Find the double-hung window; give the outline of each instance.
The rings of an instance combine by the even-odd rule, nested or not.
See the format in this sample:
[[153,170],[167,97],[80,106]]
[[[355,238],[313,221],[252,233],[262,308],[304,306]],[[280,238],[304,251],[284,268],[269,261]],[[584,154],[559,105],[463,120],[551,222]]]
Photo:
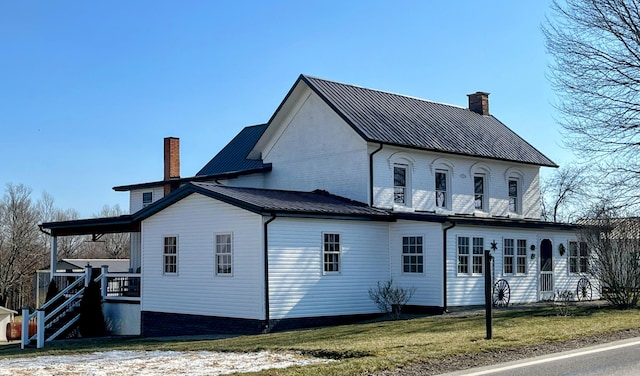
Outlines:
[[504,274],[514,274],[514,255],[515,251],[514,244],[514,239],[503,239],[503,266]]
[[503,266],[504,274],[525,274],[527,269],[526,260],[526,251],[527,243],[525,239],[504,239],[503,244]]
[[513,213],[518,213],[520,210],[520,206],[518,180],[514,179],[509,179],[508,182],[509,207],[509,211]]
[[164,236],[163,262],[163,273],[167,275],[177,274],[178,260],[178,244],[176,236]]
[[397,164],[394,167],[394,203],[396,204],[407,205],[407,165]]
[[216,240],[215,248],[216,270],[216,275],[224,275],[228,276],[232,275],[233,268],[232,262],[233,262],[232,258],[233,244],[232,234],[228,233],[224,233],[222,234],[216,234],[215,238]]
[[474,177],[474,208],[477,210],[482,210],[482,211],[486,210],[485,197],[485,179],[484,175],[476,174]]
[[570,273],[588,273],[588,261],[589,255],[587,246],[587,242],[569,242],[569,268]]
[[473,274],[483,274],[483,269],[484,263],[483,265],[484,255],[484,239],[475,237],[473,239]]
[[441,208],[447,208],[449,204],[448,202],[447,179],[447,171],[443,170],[436,170],[435,175],[435,195],[436,207]]
[[340,272],[340,257],[341,253],[340,238],[340,234],[334,233],[323,233],[323,269],[324,273],[335,273]]
[[470,251],[469,246],[469,237],[458,237],[458,242],[457,246],[458,254],[458,274],[469,274],[469,255]]
[[527,273],[527,241],[524,239],[517,239],[517,250],[516,248],[517,255],[517,270],[516,268],[517,273],[522,274]]
[[423,237],[421,236],[404,236],[402,239],[402,255],[403,273],[423,273],[424,268]]

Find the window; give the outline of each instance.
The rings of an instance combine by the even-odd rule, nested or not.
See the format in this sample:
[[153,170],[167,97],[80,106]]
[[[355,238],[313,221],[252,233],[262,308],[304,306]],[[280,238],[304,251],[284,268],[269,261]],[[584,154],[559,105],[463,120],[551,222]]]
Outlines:
[[402,240],[403,273],[423,273],[423,240],[422,236],[405,236]]
[[504,239],[503,244],[503,264],[504,274],[510,274],[514,273],[514,239]]
[[341,251],[340,242],[340,235],[333,233],[324,233],[323,236],[323,258],[324,272],[327,273],[340,272],[340,255]]
[[474,208],[477,210],[486,210],[485,199],[485,179],[484,175],[474,175]]
[[399,204],[407,204],[407,199],[406,195],[407,191],[407,165],[394,165],[394,203]]
[[522,274],[526,274],[526,255],[527,243],[525,239],[518,239],[517,241],[513,239],[504,239],[503,244],[503,268],[505,274],[511,274],[515,273]]
[[177,274],[177,250],[178,252],[177,237],[175,236],[165,236],[164,239],[163,265],[164,274]]
[[518,213],[520,209],[518,191],[518,180],[510,179],[508,181],[509,207],[509,211],[514,213]]
[[469,274],[469,237],[458,237],[458,274]]
[[483,238],[479,238],[473,237],[473,274],[483,274],[484,247],[483,243],[484,239]]
[[527,241],[524,239],[517,239],[517,273],[523,274],[527,273]]
[[153,200],[153,193],[151,192],[144,192],[142,197],[143,207],[145,207],[151,204]]
[[215,248],[216,258],[216,275],[232,275],[232,234],[216,234],[216,244]]
[[435,191],[436,207],[443,208],[448,208],[447,176],[447,171],[441,170],[436,170],[435,175]]
[[588,262],[589,254],[586,242],[569,242],[569,268],[570,273],[588,273]]

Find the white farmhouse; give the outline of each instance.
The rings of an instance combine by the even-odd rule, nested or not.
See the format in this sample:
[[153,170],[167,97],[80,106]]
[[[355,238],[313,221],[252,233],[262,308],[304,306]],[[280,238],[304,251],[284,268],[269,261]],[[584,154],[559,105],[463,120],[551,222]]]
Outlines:
[[573,225],[542,222],[539,177],[540,167],[557,167],[554,163],[489,113],[488,93],[469,94],[469,107],[464,108],[301,75],[267,123],[245,128],[193,177],[180,177],[178,138],[165,138],[165,178],[159,181],[115,187],[117,191],[130,191],[130,216],[42,224],[53,236],[132,232],[131,269],[140,272],[140,329],[145,336],[234,332],[257,332],[348,321],[377,314],[377,307],[370,299],[367,290],[389,279],[406,288],[416,287],[407,310],[442,312],[449,307],[484,304],[484,251],[488,249],[493,257],[493,279],[508,281],[511,303],[528,303],[546,299],[557,290],[574,290],[585,273]]

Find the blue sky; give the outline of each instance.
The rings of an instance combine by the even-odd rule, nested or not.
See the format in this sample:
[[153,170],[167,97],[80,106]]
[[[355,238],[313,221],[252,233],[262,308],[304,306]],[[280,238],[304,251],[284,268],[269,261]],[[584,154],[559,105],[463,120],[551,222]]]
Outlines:
[[559,127],[554,119],[554,94],[545,76],[548,61],[540,26],[549,10],[547,1],[279,1],[133,1],[109,2],[29,0],[0,3],[0,184],[25,184],[33,189],[36,200],[44,190],[53,196],[58,207],[76,209],[82,217],[90,217],[106,204],[128,208],[128,194],[111,190],[113,186],[160,180],[163,175],[163,137],[172,136],[181,138],[181,176],[192,176],[244,126],[267,122],[300,73],[466,107],[468,94],[477,91],[490,91],[490,112],[561,166],[573,158],[562,147]]

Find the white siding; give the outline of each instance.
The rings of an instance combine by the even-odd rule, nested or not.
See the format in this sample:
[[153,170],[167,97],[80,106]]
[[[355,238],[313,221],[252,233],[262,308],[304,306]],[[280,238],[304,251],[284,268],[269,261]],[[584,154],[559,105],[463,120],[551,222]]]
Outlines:
[[141,233],[137,232],[133,232],[135,233],[130,233],[130,268],[134,272],[138,272],[138,268],[141,268],[142,264],[141,255]]
[[135,213],[143,208],[143,193],[148,192],[152,192],[152,203],[164,197],[164,187],[155,187],[153,188],[134,190],[130,191],[130,204],[129,213]]
[[[264,319],[264,294],[262,232],[262,217],[252,213],[198,194],[193,194],[143,221],[142,238],[143,287],[141,309],[145,311],[165,312],[256,319]],[[216,276],[214,265],[215,233],[233,233],[233,276]],[[163,275],[163,237],[169,235],[178,235],[178,275]]]
[[315,94],[307,90],[309,94],[298,100],[302,102],[298,111],[285,119],[286,124],[277,124],[282,130],[274,138],[268,150],[263,151],[263,162],[273,164],[273,169],[265,178],[265,188],[309,191],[321,189],[362,202],[367,202],[368,194],[368,175],[369,168],[366,143],[332,110]]
[[[389,278],[388,259],[388,224],[362,221],[277,218],[269,224],[269,264],[270,310],[272,319],[355,314],[377,313],[378,309],[368,296],[369,288],[374,287],[378,281],[385,281]],[[341,270],[339,274],[323,274],[322,235],[325,231],[339,233],[342,250],[341,259]]]
[[[416,287],[415,293],[408,305],[415,305],[441,307],[444,305],[443,298],[443,264],[442,225],[433,223],[409,221],[399,221],[390,225],[389,248],[391,273],[394,283],[405,288]],[[423,236],[424,273],[403,273],[402,254],[402,240],[403,236]]]
[[[475,214],[481,216],[505,216],[540,219],[539,167],[491,160],[442,154],[386,146],[374,156],[374,205],[383,208],[402,210],[436,211],[435,202],[435,169],[446,164],[452,165],[449,178],[450,202],[448,210],[436,209],[439,214]],[[393,167],[395,160],[405,164],[409,161],[408,187],[411,191],[411,208],[394,207],[393,196]],[[473,181],[474,171],[478,170],[480,165],[486,167],[490,170],[486,177],[485,182],[489,208],[488,212],[479,212],[474,209],[474,198]],[[521,194],[522,212],[516,215],[508,212],[508,174],[515,169],[523,174]]]

